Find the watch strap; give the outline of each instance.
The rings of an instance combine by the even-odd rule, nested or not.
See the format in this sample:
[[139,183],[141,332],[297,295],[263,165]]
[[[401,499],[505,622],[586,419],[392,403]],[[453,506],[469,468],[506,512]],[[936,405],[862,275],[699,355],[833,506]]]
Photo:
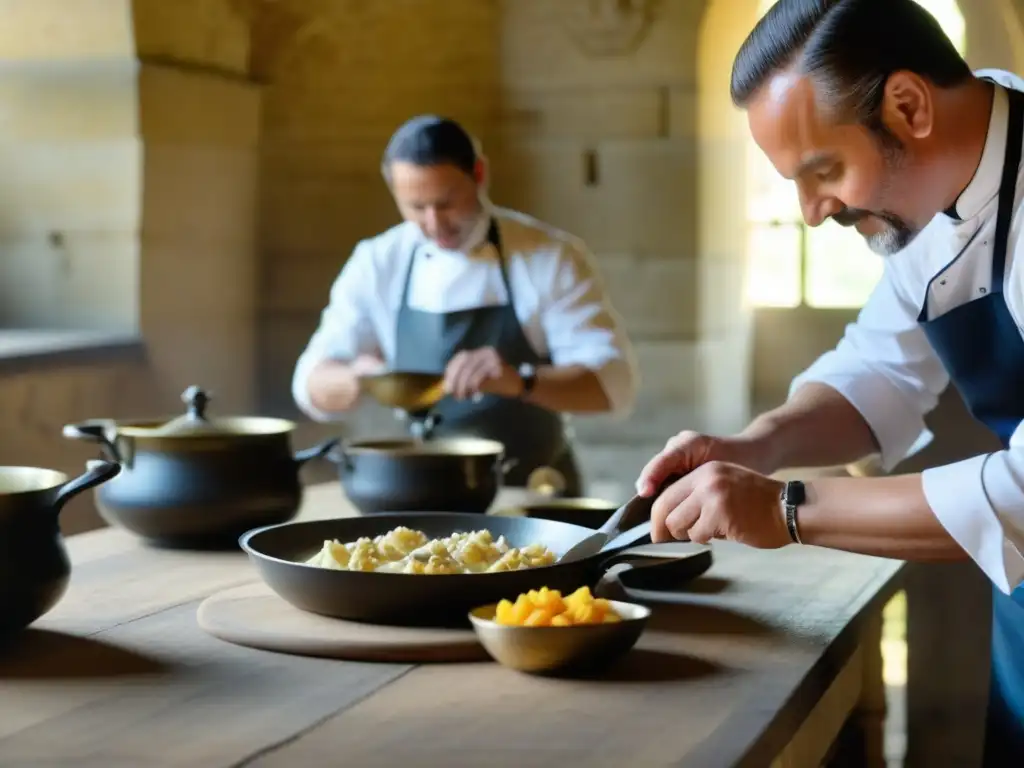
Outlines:
[[801,544],[797,517],[798,507],[806,501],[806,491],[804,483],[800,481],[787,481],[784,486],[781,494],[785,523],[791,539],[795,543]]

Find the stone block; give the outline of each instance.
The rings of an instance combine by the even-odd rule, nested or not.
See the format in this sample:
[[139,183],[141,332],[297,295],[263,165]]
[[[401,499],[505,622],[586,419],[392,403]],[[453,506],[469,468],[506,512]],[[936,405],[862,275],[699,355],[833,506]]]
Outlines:
[[255,84],[239,79],[165,65],[144,64],[139,71],[138,89],[140,130],[147,144],[223,145],[232,148],[255,148],[259,142],[260,122],[260,88]]
[[[564,88],[592,85],[613,86],[693,83],[696,76],[696,52],[701,17],[706,3],[686,0],[664,0],[654,3],[586,3],[573,0],[502,0],[501,48],[503,77],[514,87]],[[592,55],[586,51],[599,39],[630,39],[630,35],[619,35],[618,31],[631,24],[618,25],[608,19],[623,5],[652,8],[651,22],[636,46],[628,47],[620,54]]]
[[140,201],[140,144],[133,138],[91,142],[0,142],[0,167],[4,168],[0,181],[0,235],[79,231],[130,231],[137,225]]
[[603,141],[590,145],[576,141],[540,140],[504,144],[502,155],[494,161],[494,200],[527,212],[584,238],[593,251],[644,254],[658,253],[692,253],[696,251],[695,191],[694,176],[697,159],[692,143],[667,140]]
[[62,233],[58,242],[41,232],[7,236],[0,241],[4,256],[0,266],[0,316],[4,324],[17,327],[70,328],[132,332],[138,328],[138,247],[135,232],[70,231]]
[[134,57],[135,51],[130,0],[0,0],[0,60],[23,59],[48,60],[60,59],[69,60],[96,58]]
[[175,238],[145,235],[141,242],[140,291],[140,306],[143,328],[146,333],[156,327],[172,327],[188,335],[201,335],[216,328],[223,322],[254,322],[256,309],[257,268],[252,243],[204,240],[186,237]]
[[266,252],[284,253],[307,252],[324,253],[334,251],[340,259],[345,259],[359,240],[374,235],[402,221],[382,180],[377,179],[350,179],[339,182],[311,180],[266,185],[262,191],[261,214],[261,243]]
[[557,91],[545,90],[515,90],[503,92],[501,101],[499,119],[499,130],[502,140],[529,138],[585,140],[658,138],[664,132],[664,89],[654,87],[613,89],[595,88]]
[[[144,191],[140,228],[143,235],[200,243],[231,244],[253,249],[255,239],[259,167],[259,158],[255,149],[245,147],[233,148],[215,146],[167,144],[146,144],[144,151]],[[202,279],[199,272],[193,279]]]
[[663,339],[694,339],[697,333],[698,303],[704,299],[699,291],[697,262],[691,255],[654,255],[641,257],[627,254],[610,254],[600,253],[595,258],[603,277],[607,291],[613,305],[621,316],[631,337]]
[[0,64],[0,142],[22,142],[73,143],[132,139],[138,134],[136,85],[138,65],[131,57],[105,59],[38,61],[10,61]]
[[250,48],[249,19],[244,7],[247,3],[237,0],[131,0],[132,18],[136,50],[141,58],[184,62],[209,68],[244,74],[248,72]]

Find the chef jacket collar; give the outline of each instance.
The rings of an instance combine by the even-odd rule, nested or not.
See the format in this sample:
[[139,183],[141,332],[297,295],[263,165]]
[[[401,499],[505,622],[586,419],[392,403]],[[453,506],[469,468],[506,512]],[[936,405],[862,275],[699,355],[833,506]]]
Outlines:
[[979,215],[986,205],[998,195],[1002,174],[1002,169],[1007,137],[1008,97],[1003,87],[995,83],[992,107],[986,141],[979,164],[972,179],[951,207],[943,213],[955,220],[965,221]]

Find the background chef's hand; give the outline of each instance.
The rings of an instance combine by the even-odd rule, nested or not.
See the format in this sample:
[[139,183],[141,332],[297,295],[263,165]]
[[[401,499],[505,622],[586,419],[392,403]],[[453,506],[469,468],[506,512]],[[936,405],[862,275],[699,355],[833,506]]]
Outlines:
[[362,354],[354,358],[350,364],[351,370],[357,377],[370,376],[384,372],[386,366],[383,360],[376,355]]
[[656,543],[676,539],[689,540],[704,544],[715,538],[734,541],[760,548],[777,548],[792,543],[785,522],[781,500],[783,483],[740,466],[719,461],[712,461],[703,464],[667,487],[655,501],[652,511],[652,541]]
[[714,437],[691,431],[683,431],[668,440],[664,449],[650,460],[641,472],[636,484],[638,494],[647,497],[654,495],[662,484],[673,475],[685,475],[711,461],[726,462],[761,471],[769,471],[768,462],[769,458],[761,444],[750,439],[738,437]]
[[504,362],[496,350],[492,346],[478,349],[460,351],[449,362],[445,370],[444,383],[446,391],[459,400],[465,399],[480,393],[496,394],[505,397],[517,397],[522,390],[522,380],[516,369]]

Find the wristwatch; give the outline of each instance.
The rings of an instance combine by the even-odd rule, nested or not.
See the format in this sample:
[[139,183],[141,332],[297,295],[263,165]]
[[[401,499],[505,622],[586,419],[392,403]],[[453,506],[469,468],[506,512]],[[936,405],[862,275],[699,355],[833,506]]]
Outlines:
[[519,368],[518,372],[522,381],[522,390],[520,394],[521,399],[527,398],[535,386],[536,380],[536,370],[534,366],[524,362]]
[[797,508],[806,501],[806,491],[804,483],[800,481],[788,481],[784,485],[781,496],[786,525],[793,543],[801,544],[797,522]]

